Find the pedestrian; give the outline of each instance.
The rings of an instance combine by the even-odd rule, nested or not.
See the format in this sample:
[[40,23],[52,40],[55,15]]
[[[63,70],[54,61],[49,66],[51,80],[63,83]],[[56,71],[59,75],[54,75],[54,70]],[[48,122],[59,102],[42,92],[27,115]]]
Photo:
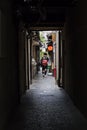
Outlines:
[[48,63],[49,59],[47,56],[47,53],[44,53],[44,55],[41,60],[41,64],[43,77],[46,76],[47,72]]

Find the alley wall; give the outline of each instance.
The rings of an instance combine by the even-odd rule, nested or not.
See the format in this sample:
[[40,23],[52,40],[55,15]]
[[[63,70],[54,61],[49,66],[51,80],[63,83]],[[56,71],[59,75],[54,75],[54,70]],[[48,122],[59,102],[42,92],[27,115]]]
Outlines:
[[6,123],[10,117],[12,110],[15,109],[15,105],[17,105],[18,101],[18,75],[17,52],[17,34],[14,22],[13,21],[12,11],[11,2],[10,4],[8,0],[1,0],[0,3],[0,130],[4,130],[6,126]]
[[76,3],[76,6],[71,8],[67,9],[67,15],[65,24],[64,29],[65,42],[64,53],[64,83],[66,91],[67,91],[72,98],[74,102],[78,107],[83,114],[87,117],[87,1],[85,0],[84,1],[80,0]]

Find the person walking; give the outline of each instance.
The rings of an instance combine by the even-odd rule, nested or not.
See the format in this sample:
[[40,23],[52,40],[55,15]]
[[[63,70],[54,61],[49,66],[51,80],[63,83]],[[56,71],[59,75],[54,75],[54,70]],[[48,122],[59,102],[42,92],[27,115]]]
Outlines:
[[44,55],[41,60],[42,71],[43,77],[46,76],[47,72],[47,70],[49,58],[47,57],[47,53],[44,53]]

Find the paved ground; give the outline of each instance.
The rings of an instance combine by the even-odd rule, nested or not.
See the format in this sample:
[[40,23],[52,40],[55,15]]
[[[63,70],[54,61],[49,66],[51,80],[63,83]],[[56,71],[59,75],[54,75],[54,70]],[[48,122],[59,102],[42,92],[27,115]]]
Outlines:
[[55,81],[53,77],[52,76],[48,76],[44,78],[42,76],[40,72],[39,74],[34,80],[32,86],[31,84],[31,89],[27,91],[26,95],[23,97],[20,105],[14,116],[9,128],[7,129],[10,130],[87,130],[87,122],[73,104],[69,97],[64,90],[58,87],[55,83]]

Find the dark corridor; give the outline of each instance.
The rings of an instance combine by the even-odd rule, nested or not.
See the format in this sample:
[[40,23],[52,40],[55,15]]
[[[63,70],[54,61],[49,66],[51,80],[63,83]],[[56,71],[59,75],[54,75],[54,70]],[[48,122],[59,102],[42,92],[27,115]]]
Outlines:
[[[39,130],[40,129],[45,129],[54,130],[58,128],[60,130],[75,130],[79,129],[83,130],[87,130],[87,123],[83,117],[83,116],[87,118],[87,0],[52,0],[54,1],[46,0],[0,0],[0,130],[7,130],[7,125],[11,116],[12,115],[16,115],[11,118],[10,126],[9,130],[25,129],[29,129],[31,130],[35,128]],[[31,61],[32,57],[32,53],[31,31],[36,30],[36,32],[38,28],[41,30],[49,30],[49,28],[53,30],[61,30],[62,34],[61,43],[63,43],[61,47],[63,54],[63,62],[59,65],[63,66],[62,77],[63,89],[57,85],[53,85],[54,81],[53,77],[50,77],[53,81],[52,84],[49,82],[46,82],[45,86],[42,88],[43,84],[44,80],[50,81],[49,80],[49,76],[43,80],[40,80],[40,76],[37,77],[32,84],[32,74],[31,72],[32,68]],[[26,77],[30,78],[26,83]],[[32,86],[31,90],[28,88]],[[29,61],[26,64],[25,61]],[[76,107],[73,105],[75,103]],[[16,110],[16,113],[13,112]],[[18,106],[18,110],[16,109]],[[29,56],[28,54],[29,49]]]

